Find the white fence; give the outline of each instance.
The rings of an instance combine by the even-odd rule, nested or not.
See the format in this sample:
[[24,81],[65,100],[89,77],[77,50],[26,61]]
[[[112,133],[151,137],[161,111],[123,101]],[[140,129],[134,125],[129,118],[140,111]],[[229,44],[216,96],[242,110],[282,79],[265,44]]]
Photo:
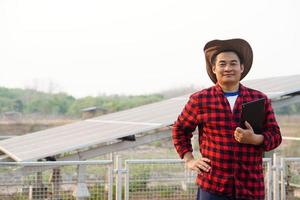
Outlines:
[[10,162],[0,163],[0,200],[40,200],[44,199],[51,200],[59,200],[88,199],[99,200],[106,199],[111,200],[112,195],[113,177],[112,173],[113,169],[112,161],[63,161],[59,162],[28,162],[14,163]]
[[[156,199],[171,200],[186,200],[195,199],[197,188],[195,181],[196,174],[186,168],[182,160],[174,159],[134,160],[128,160],[122,161],[121,157],[117,156],[115,160],[87,161],[80,161],[30,162],[14,163],[10,162],[0,163],[0,199],[27,200],[43,199],[52,200],[111,200],[115,199],[136,200]],[[278,159],[275,154],[274,159],[268,158],[264,158],[264,168],[266,192],[266,199],[271,200],[297,199],[300,186],[300,158],[284,158]]]
[[[125,173],[125,200],[150,199],[182,200],[186,200],[195,199],[197,190],[197,186],[195,185],[196,173],[193,172],[187,169],[182,160],[175,160],[171,159],[167,160],[163,159],[157,160],[125,160],[125,169],[123,170]],[[272,164],[270,158],[266,158],[264,161],[264,167],[266,191],[266,199],[271,199],[272,189],[272,173],[271,168]]]
[[126,160],[125,163],[126,174],[125,177],[125,200],[152,199],[182,200],[185,199],[195,199],[197,188],[195,184],[195,180],[196,174],[186,168],[184,164],[181,160],[175,160],[170,159],[166,160]]

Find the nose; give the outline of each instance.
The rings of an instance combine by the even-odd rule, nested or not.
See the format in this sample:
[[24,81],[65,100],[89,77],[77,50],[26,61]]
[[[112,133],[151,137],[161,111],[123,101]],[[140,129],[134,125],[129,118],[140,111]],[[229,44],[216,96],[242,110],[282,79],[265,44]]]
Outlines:
[[231,64],[226,64],[225,68],[223,69],[226,71],[230,71],[232,69],[230,65]]

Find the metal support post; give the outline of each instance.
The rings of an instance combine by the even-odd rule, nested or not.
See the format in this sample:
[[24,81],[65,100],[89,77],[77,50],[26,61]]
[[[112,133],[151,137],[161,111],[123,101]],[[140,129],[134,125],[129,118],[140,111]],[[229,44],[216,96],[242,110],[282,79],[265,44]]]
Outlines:
[[286,189],[285,185],[286,181],[286,174],[285,163],[285,159],[283,158],[281,158],[281,174],[280,172],[281,178],[281,200],[285,200],[286,198]]
[[125,195],[124,193],[125,197],[125,200],[129,200],[129,170],[128,163],[129,162],[125,161],[125,172],[126,170],[125,177]]
[[116,158],[116,165],[117,169],[116,170],[117,174],[116,179],[116,200],[122,200],[122,159],[120,155],[117,155]]
[[77,186],[73,193],[73,196],[76,197],[77,200],[84,200],[91,196],[88,190],[87,186],[85,182],[86,166],[84,165],[78,165],[77,168],[78,179],[77,180]]
[[273,155],[273,200],[279,200],[279,190],[278,175],[278,171],[279,171],[277,163],[277,156],[275,152]]
[[114,169],[114,165],[109,165],[108,168],[108,200],[112,200],[113,198],[113,182],[114,174],[113,176]]

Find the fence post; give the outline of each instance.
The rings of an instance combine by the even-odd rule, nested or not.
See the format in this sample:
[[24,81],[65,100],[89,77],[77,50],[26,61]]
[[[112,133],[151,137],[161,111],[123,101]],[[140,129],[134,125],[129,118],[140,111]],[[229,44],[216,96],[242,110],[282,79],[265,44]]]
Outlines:
[[128,164],[129,165],[127,161],[125,161],[125,173],[126,171],[125,176],[125,200],[129,200],[129,168]]
[[77,184],[76,188],[73,193],[73,196],[76,197],[77,200],[84,200],[90,196],[90,194],[88,190],[87,186],[85,182],[86,166],[81,164],[77,166],[77,173],[78,177],[77,180]]
[[122,159],[120,155],[117,155],[116,158],[116,165],[117,169],[116,170],[117,174],[116,181],[116,200],[122,200]]
[[109,165],[111,166],[108,166],[108,200],[112,200],[113,198],[113,172],[114,168],[113,165]]
[[275,152],[273,155],[273,199],[275,200],[279,200],[279,190],[278,175],[278,168],[279,168],[277,164],[277,156]]
[[107,185],[108,193],[108,200],[113,200],[113,196],[114,180],[114,165],[115,167],[114,163],[115,159],[114,158],[114,152],[110,152],[112,153],[108,154],[109,156],[109,160],[113,162],[108,166],[108,187]]
[[272,166],[272,159],[270,158],[265,158],[264,157],[263,162],[267,164],[267,168],[265,172],[265,177],[264,175],[266,182],[267,198],[265,199],[270,200],[274,199],[272,197],[273,182],[272,177],[273,177]]
[[281,158],[281,200],[285,200],[286,198],[286,186],[285,188],[286,178],[285,163],[285,159],[283,158]]

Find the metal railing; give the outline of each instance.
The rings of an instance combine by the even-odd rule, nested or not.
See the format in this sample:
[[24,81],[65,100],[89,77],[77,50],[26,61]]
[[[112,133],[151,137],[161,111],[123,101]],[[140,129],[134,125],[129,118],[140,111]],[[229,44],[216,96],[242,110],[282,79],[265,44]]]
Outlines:
[[187,169],[183,161],[175,159],[157,159],[153,160],[126,160],[125,163],[126,174],[125,179],[125,200],[152,199],[184,200],[185,199],[194,199],[196,195],[197,187],[195,184],[196,173],[193,172]]
[[[186,200],[195,199],[197,190],[197,187],[195,181],[197,175],[195,172],[188,170],[186,166],[182,160],[174,159],[156,159],[152,160],[125,160],[125,169],[122,170],[125,174],[125,200],[150,199],[182,200]],[[266,191],[266,199],[271,200],[272,198],[272,166],[272,162],[271,158],[265,158],[263,162],[264,168]]]
[[112,161],[57,161],[53,162],[19,162],[15,163],[11,162],[0,162],[0,199],[3,200],[9,199],[28,200],[39,200],[43,199],[52,200],[67,200],[80,199],[98,200],[105,199],[112,200],[112,195],[113,177],[112,173],[113,167]]
[[281,169],[280,178],[280,186],[281,192],[280,196],[281,196],[280,200],[291,199],[296,199],[296,198],[300,199],[300,158],[298,157],[290,157],[288,158],[281,158],[280,161],[280,171]]
[[[111,160],[91,161],[65,161],[43,162],[0,162],[0,199],[4,200],[8,199],[25,200],[45,199],[50,200],[109,200],[116,199],[135,200],[140,199],[185,200],[195,199],[197,188],[195,184],[196,173],[187,169],[183,161],[179,159],[128,160],[122,161],[121,157],[117,155],[116,159]],[[266,195],[266,200],[274,200],[297,199],[300,195],[300,158],[284,158],[278,159],[275,153],[274,158],[264,158],[263,162],[264,168]]]

